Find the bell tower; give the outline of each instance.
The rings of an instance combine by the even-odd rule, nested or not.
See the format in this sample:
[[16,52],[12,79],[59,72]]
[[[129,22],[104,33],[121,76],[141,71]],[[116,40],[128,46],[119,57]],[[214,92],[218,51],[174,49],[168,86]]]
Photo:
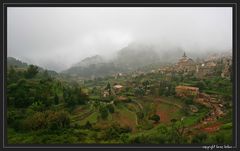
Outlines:
[[185,51],[182,57],[185,58],[187,57]]

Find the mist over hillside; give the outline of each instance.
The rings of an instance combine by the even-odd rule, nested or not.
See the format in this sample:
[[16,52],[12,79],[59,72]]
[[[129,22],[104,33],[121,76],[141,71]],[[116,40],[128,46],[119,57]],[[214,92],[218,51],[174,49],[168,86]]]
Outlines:
[[67,75],[78,76],[84,78],[99,77],[103,77],[108,75],[112,75],[121,72],[130,72],[144,67],[146,68],[151,65],[159,66],[170,63],[173,64],[177,62],[180,57],[182,57],[183,53],[186,52],[190,58],[194,59],[206,59],[210,55],[215,55],[225,53],[231,53],[231,50],[225,51],[211,51],[207,53],[200,52],[196,51],[186,51],[180,48],[170,49],[172,50],[165,49],[161,49],[154,45],[139,43],[134,42],[116,52],[111,59],[105,57],[100,55],[96,55],[85,58],[79,62],[74,64],[69,68],[61,72],[62,73]]
[[[108,7],[103,9],[98,7],[74,8],[66,8],[9,8],[8,13],[8,55],[29,63],[38,65],[48,69],[60,72],[68,69],[86,58],[98,55],[102,57],[104,61],[122,64],[121,61],[137,67],[140,62],[141,58],[147,62],[153,56],[153,60],[159,60],[162,62],[173,62],[185,52],[192,58],[201,57],[210,52],[215,52],[232,49],[232,12],[231,8],[223,7],[193,7],[195,8],[187,7],[178,8],[172,7],[120,7],[114,8]],[[120,56],[117,54],[120,50],[133,51],[132,53],[126,52]],[[131,60],[130,55],[138,57]],[[136,61],[135,64],[130,61]]]

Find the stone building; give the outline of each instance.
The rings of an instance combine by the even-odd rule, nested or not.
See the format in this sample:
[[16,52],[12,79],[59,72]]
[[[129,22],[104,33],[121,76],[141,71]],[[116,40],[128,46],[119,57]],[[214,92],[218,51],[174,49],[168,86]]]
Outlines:
[[181,86],[176,86],[175,90],[176,92],[176,96],[182,97],[191,96],[197,96],[199,93],[199,88],[195,87],[187,86],[183,86],[179,85]]
[[223,60],[224,68],[221,74],[221,77],[226,78],[230,78],[231,74],[231,68],[232,62],[231,58],[224,58]]
[[115,85],[113,86],[115,93],[120,93],[122,91],[123,87],[122,85]]
[[178,62],[175,66],[175,70],[178,72],[185,72],[183,73],[195,72],[196,68],[195,62],[191,59],[192,58],[187,57],[186,53],[184,51],[183,57],[182,55],[182,59],[181,57]]
[[105,98],[109,96],[110,96],[109,92],[105,90],[103,93],[103,97]]
[[204,77],[213,75],[215,71],[216,65],[217,67],[217,63],[216,61],[218,60],[211,60],[210,59],[203,61],[203,62],[196,65],[196,72],[195,74],[197,78],[204,78]]

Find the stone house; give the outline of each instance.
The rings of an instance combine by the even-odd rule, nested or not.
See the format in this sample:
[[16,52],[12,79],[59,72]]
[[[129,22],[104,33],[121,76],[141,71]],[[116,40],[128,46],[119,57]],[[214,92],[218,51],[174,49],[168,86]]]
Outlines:
[[199,88],[195,87],[187,86],[183,86],[179,85],[181,86],[176,86],[175,90],[176,92],[176,96],[182,97],[189,96],[197,96],[199,93]]
[[116,94],[117,93],[118,93],[122,91],[123,87],[122,85],[116,84],[118,85],[114,85],[113,88]]
[[194,72],[196,71],[196,67],[195,63],[191,58],[187,57],[185,51],[182,57],[183,58],[180,58],[178,62],[175,66],[175,70],[178,72],[183,72],[185,73]]

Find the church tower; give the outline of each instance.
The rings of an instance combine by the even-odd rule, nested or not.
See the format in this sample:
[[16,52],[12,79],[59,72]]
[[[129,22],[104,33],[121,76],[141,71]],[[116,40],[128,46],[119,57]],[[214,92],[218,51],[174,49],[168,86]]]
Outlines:
[[185,51],[182,57],[185,58],[187,57]]

